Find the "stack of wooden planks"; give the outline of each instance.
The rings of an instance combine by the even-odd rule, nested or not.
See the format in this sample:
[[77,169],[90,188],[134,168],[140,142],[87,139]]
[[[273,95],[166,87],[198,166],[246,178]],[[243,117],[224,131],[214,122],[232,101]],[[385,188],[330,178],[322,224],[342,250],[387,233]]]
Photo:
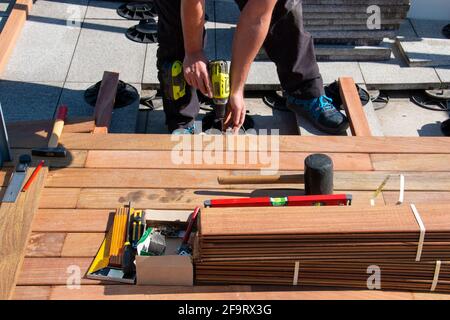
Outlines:
[[199,238],[196,255],[196,280],[201,283],[252,284],[273,284],[367,288],[367,282],[373,271],[380,271],[382,289],[400,289],[450,292],[450,269],[445,260],[450,260],[450,204],[434,205],[408,206],[364,207],[313,207],[251,208],[246,208],[245,212],[230,208],[222,209],[205,209],[201,212],[199,227]]
[[378,45],[384,38],[395,37],[399,29],[402,22],[406,19],[410,6],[410,0],[387,1],[383,0],[303,0],[304,23],[306,30],[312,34],[316,43],[333,44],[359,45],[363,46]]

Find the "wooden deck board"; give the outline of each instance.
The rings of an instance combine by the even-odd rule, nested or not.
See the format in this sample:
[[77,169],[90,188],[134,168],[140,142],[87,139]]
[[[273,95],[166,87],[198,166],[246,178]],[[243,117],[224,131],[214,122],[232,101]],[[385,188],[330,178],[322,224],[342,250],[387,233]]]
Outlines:
[[[112,214],[115,208],[131,201],[136,208],[189,210],[209,199],[271,195],[276,190],[278,195],[302,194],[303,184],[275,185],[242,185],[226,186],[217,184],[217,176],[258,174],[263,164],[243,165],[172,165],[171,150],[180,143],[167,135],[100,135],[64,132],[61,142],[75,158],[65,163],[52,163],[40,203],[31,228],[33,232],[26,248],[26,256],[14,295],[16,299],[242,299],[449,299],[450,295],[420,294],[408,292],[391,292],[336,290],[307,290],[295,291],[287,287],[240,286],[148,287],[121,285],[109,285],[83,278],[79,290],[69,290],[65,285],[77,266],[83,277],[111,223]],[[420,205],[429,203],[450,204],[450,167],[445,165],[450,153],[450,138],[324,137],[280,137],[280,167],[283,174],[302,173],[304,156],[313,152],[330,153],[335,162],[335,192],[353,194],[353,206],[368,205],[373,192],[389,173],[391,178],[377,199],[376,206],[397,203],[399,191],[399,174],[403,173],[406,178],[405,203],[414,202]],[[16,154],[45,144],[45,137],[40,133],[32,136],[18,135],[11,139]],[[12,168],[8,167],[0,172],[0,182],[6,186]],[[202,150],[209,142],[191,145],[191,150]],[[249,141],[239,138],[228,138],[246,142],[237,149],[248,148]]]
[[[450,154],[450,139],[446,137],[354,137],[326,136],[318,137],[278,136],[279,151],[284,152],[303,152],[312,153],[316,152],[335,153],[378,153],[411,154],[432,153],[437,154],[441,153]],[[64,133],[61,138],[60,143],[70,150],[145,150],[149,151],[160,150],[172,151],[174,147],[182,145],[182,137],[173,137],[169,135],[122,134],[95,135],[87,133]],[[31,148],[44,144],[45,136],[37,134],[31,136],[18,134],[10,137],[12,148]],[[224,150],[250,150],[249,145],[254,145],[255,138],[237,136],[239,137],[228,137],[219,139],[222,143]],[[191,150],[204,150],[206,146],[211,146],[211,138],[205,138],[194,144],[195,139],[191,139]],[[265,138],[259,141],[270,148],[270,139]],[[234,148],[227,147],[232,140]]]
[[[137,169],[65,168],[50,172],[47,183],[47,187],[90,188],[162,188],[179,189],[180,187],[201,189],[236,189],[240,188],[253,189],[261,188],[261,185],[220,185],[217,181],[218,176],[253,174],[257,174],[259,171],[229,170],[185,170],[169,169],[165,170],[155,169]],[[390,191],[399,190],[399,173],[394,171],[368,171],[364,172],[356,171],[349,172],[337,171],[334,175],[334,184],[336,190],[350,190],[373,191],[380,185],[387,175],[393,175],[383,190]],[[429,172],[408,172],[404,173],[407,182],[406,191],[450,191],[450,172],[445,172],[434,172],[431,180]],[[267,185],[266,188],[302,188],[301,184],[278,185]]]
[[[196,169],[202,163],[202,170],[215,169],[240,169],[244,170],[261,169],[270,169],[271,163],[263,163],[267,160],[259,161],[255,160],[262,160],[257,152],[247,152],[238,156],[243,158],[241,159],[231,152],[225,152],[219,156],[211,155],[211,163],[207,163],[209,154],[205,154],[200,151],[194,152],[180,163],[175,162],[179,154],[165,151],[101,151],[91,150],[88,155],[85,168],[138,168],[161,169]],[[328,155],[332,158],[335,170],[342,171],[369,171],[373,169],[369,155],[360,153],[332,153]],[[284,152],[279,154],[279,164],[276,166],[281,170],[304,170],[304,160],[310,153],[292,152]],[[232,159],[233,162],[242,161],[241,163],[235,164],[228,164],[226,159]]]
[[81,284],[98,284],[102,283],[101,281],[91,280],[84,277],[92,261],[92,258],[44,258],[26,257],[23,263],[22,270],[17,281],[17,285],[62,285],[71,284],[76,285],[80,279]]

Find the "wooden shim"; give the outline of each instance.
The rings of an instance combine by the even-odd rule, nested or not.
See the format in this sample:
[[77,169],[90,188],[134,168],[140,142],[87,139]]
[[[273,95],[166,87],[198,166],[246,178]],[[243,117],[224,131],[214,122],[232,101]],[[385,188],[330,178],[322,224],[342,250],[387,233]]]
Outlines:
[[[304,170],[304,160],[310,153],[292,152],[287,152],[279,153],[276,157],[268,158],[265,152],[262,156],[257,152],[242,152],[237,155],[231,152],[215,154],[199,151],[189,152],[184,160],[183,155],[166,151],[103,151],[91,150],[88,154],[86,162],[86,168],[152,168],[175,169],[195,169],[200,167],[204,170],[211,169],[240,169],[249,170],[253,169],[292,170]],[[355,153],[333,153],[328,155],[332,158],[335,170],[342,171],[371,171],[372,167],[370,159],[367,154]]]
[[94,257],[98,251],[105,237],[105,233],[68,233],[65,239],[61,254],[62,257]]
[[16,42],[19,36],[27,18],[28,14],[31,9],[33,5],[33,0],[17,0],[0,34],[0,74],[2,73],[6,66],[14,48]]
[[60,257],[66,235],[65,233],[32,233],[28,242],[25,255],[27,257]]
[[[392,153],[399,154],[406,153],[419,154],[423,153],[450,154],[450,138],[446,137],[352,137],[330,136],[278,136],[279,142],[279,151],[284,152],[331,153]],[[176,147],[181,148],[183,136],[174,137],[170,135],[127,134],[95,135],[84,133],[66,133],[61,138],[60,143],[70,150],[172,150]],[[255,145],[254,137],[246,136],[220,136],[224,150],[242,150],[247,151],[251,150],[250,145]],[[31,136],[18,134],[10,137],[12,148],[31,148],[44,145],[45,138],[38,134]],[[190,150],[204,150],[206,146],[211,146],[212,137],[204,138],[198,143],[194,143],[195,140],[189,137],[184,139],[191,139]],[[260,143],[272,150],[270,142],[266,135],[255,142]],[[234,148],[227,147],[229,141],[233,141]]]
[[[19,121],[11,122],[7,123],[7,128],[9,135],[14,135],[18,133],[28,132],[27,133],[45,132],[48,134],[52,129],[53,124],[53,120],[35,120],[31,121]],[[93,117],[68,117],[65,122],[64,126],[63,133],[88,133],[92,132],[95,126],[95,122]]]
[[370,156],[375,170],[388,170],[411,171],[423,171],[427,172],[440,171],[450,171],[450,155],[442,154],[371,154]]
[[[98,169],[88,168],[84,169],[72,168],[65,168],[51,172],[46,186],[50,187],[87,188],[154,188],[177,189],[181,186],[185,188],[200,189],[261,189],[261,185],[218,185],[217,176],[254,174],[259,171],[204,170],[146,169]],[[399,173],[381,171],[353,172],[338,171],[334,173],[334,190],[348,190],[375,191],[387,175],[393,175],[384,188],[385,191],[399,191]],[[450,172],[435,172],[431,174],[424,172],[406,172],[406,191],[450,191]],[[264,188],[290,188],[303,189],[303,183],[302,184],[264,185]],[[284,175],[287,172],[279,172]]]
[[94,111],[95,119],[95,124],[94,133],[108,133],[111,122],[114,105],[117,91],[117,87],[119,82],[119,74],[114,72],[105,71],[102,80],[95,107]]
[[358,92],[356,88],[356,85],[353,79],[349,77],[341,77],[339,79],[340,93],[344,108],[349,119],[351,129],[353,136],[369,137],[372,136],[369,124],[365,115]]
[[[7,299],[11,297],[23,259],[26,247],[31,230],[31,225],[40,200],[40,195],[44,185],[48,170],[45,166],[39,173],[36,179],[27,192],[21,193],[15,203],[2,203],[0,206],[0,233],[1,237],[0,244],[0,299]],[[28,176],[30,176],[33,168],[30,169]]]
[[105,210],[93,210],[57,209],[39,209],[36,215],[32,226],[33,232],[106,232],[112,224],[112,215],[113,211],[107,209]]
[[67,285],[70,276],[71,278],[79,269],[81,278],[81,284],[97,284],[102,283],[101,281],[86,279],[85,275],[89,267],[92,262],[92,258],[25,258],[19,278],[17,282],[18,285]]

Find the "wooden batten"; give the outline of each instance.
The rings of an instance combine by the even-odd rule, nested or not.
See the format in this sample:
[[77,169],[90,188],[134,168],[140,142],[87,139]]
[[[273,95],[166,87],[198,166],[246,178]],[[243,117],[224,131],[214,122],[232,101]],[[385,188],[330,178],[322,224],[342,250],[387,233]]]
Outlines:
[[350,122],[350,126],[353,136],[359,136],[368,137],[372,135],[371,132],[370,127],[363,109],[358,92],[357,93],[356,85],[353,79],[349,77],[343,77],[339,79],[340,90],[340,94],[343,102],[343,105]]
[[33,0],[17,0],[0,34],[0,74],[2,73],[6,66],[25,22],[27,18],[28,14],[31,9],[33,4]]
[[95,120],[95,124],[94,133],[108,133],[111,122],[115,99],[117,91],[117,87],[119,82],[119,73],[105,71],[102,80],[96,103],[94,111]]

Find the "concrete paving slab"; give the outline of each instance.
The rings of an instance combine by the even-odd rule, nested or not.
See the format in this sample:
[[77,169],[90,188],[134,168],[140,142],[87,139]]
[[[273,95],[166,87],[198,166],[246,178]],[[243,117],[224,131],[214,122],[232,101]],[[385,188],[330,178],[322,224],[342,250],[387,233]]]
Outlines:
[[441,88],[441,82],[434,69],[429,67],[409,67],[401,56],[396,47],[392,46],[393,53],[390,60],[377,62],[360,62],[359,64],[368,89],[389,90],[425,89],[437,88]]
[[448,67],[443,67],[435,68],[436,71],[442,83],[442,87],[445,88],[450,88],[450,66],[446,66]]
[[47,23],[61,24],[65,24],[67,20],[79,23],[83,21],[88,6],[89,0],[61,0],[55,1],[38,0],[34,4],[30,13],[29,19],[33,21],[46,21],[44,20],[35,18],[47,18]]
[[47,82],[34,82],[36,83],[16,81],[0,80],[0,102],[2,106],[6,122],[12,121],[33,120],[52,119],[62,90],[63,82],[55,82],[51,83]]
[[63,25],[43,23],[34,21],[27,21],[24,27],[3,74],[3,79],[24,81],[31,82],[55,82],[64,81],[66,77],[81,28]]
[[360,68],[358,62],[319,62],[319,68],[323,78],[324,84],[327,85],[337,80],[339,77],[348,76],[352,77],[356,83],[360,84],[364,84],[364,79]]
[[415,67],[428,66],[450,66],[450,40],[448,39],[413,38],[406,38],[404,39],[397,39],[396,44],[406,60],[409,66]]
[[287,111],[282,111],[273,109],[264,104],[261,98],[246,98],[245,100],[247,111],[248,109],[248,115],[250,115],[254,121],[257,132],[261,130],[266,130],[269,135],[271,130],[277,130],[280,135],[298,135],[296,122],[291,112]]
[[118,7],[122,5],[125,2],[115,1],[90,1],[86,16],[86,19],[110,19],[123,20],[123,18],[118,15],[116,11]]
[[136,23],[135,21],[119,20],[91,20],[85,19],[69,72],[67,82],[95,82],[99,81],[106,70],[120,73],[120,79],[126,82],[133,83],[141,83],[145,57],[146,45],[134,42],[127,39],[125,35],[125,31]]
[[[69,83],[69,82],[64,85],[58,104],[66,104],[69,108],[69,114],[73,116],[92,116],[95,109],[84,100],[84,91],[95,83]],[[115,133],[134,133],[136,124],[139,105],[139,101],[132,105],[122,108],[114,110],[112,119],[110,132]],[[131,84],[140,92],[141,84]]]
[[440,129],[440,124],[448,118],[448,112],[442,111],[432,111],[421,108],[410,101],[409,92],[388,92],[391,98],[389,103],[385,108],[375,111],[380,123],[385,136],[442,136]]
[[69,116],[92,116],[94,108],[84,101],[84,91],[95,83],[72,83],[68,82],[64,84],[59,101],[58,100],[58,105],[62,104],[66,104],[69,109]]
[[13,4],[13,1],[9,0],[0,0],[0,15],[2,15],[4,16],[8,14],[12,8]]
[[450,22],[447,20],[429,20],[415,19],[411,19],[411,22],[416,32],[418,37],[425,38],[429,38],[446,39],[441,30]]

